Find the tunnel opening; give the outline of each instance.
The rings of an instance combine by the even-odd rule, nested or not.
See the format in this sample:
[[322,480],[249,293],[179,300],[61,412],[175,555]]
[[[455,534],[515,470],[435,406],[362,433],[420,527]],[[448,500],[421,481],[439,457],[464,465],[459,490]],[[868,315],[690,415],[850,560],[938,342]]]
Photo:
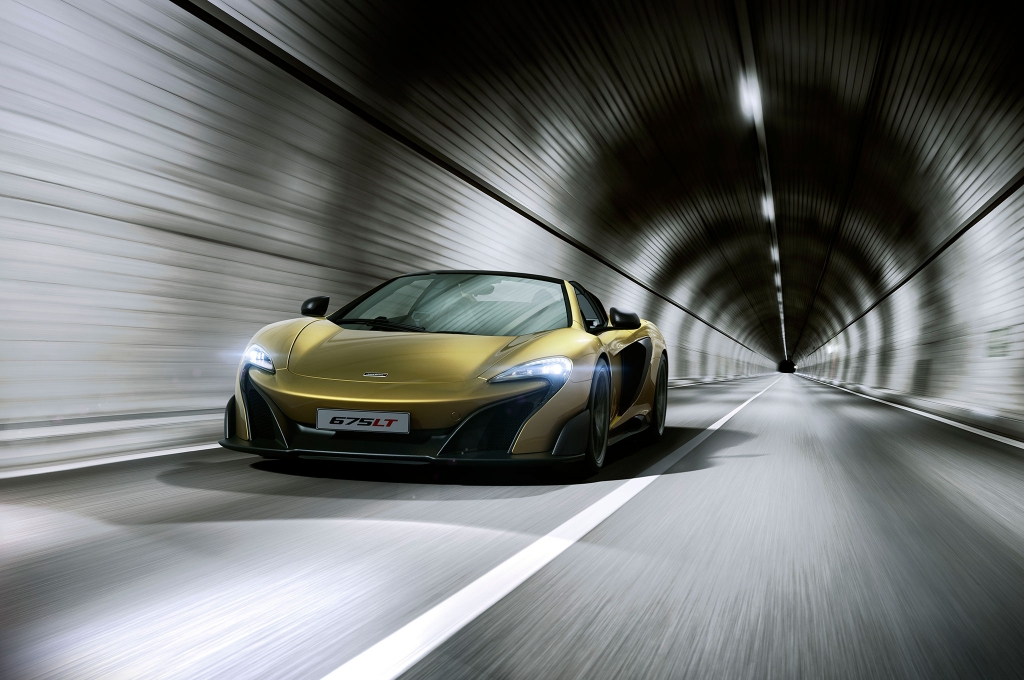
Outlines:
[[796,369],[795,363],[792,360],[786,359],[779,362],[777,369],[779,373],[794,373]]

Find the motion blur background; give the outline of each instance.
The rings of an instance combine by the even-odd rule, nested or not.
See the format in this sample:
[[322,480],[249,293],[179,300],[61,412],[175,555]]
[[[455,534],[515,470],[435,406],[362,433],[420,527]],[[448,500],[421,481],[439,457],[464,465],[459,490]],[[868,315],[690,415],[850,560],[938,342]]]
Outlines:
[[579,279],[608,304],[638,312],[659,324],[668,339],[673,380],[702,381],[769,372],[790,359],[800,372],[1006,433],[1024,435],[1024,281],[1021,179],[1024,175],[1024,80],[1018,18],[987,2],[710,3],[572,2],[445,3],[242,0],[0,0],[0,466],[8,469],[128,451],[181,446],[216,440],[240,353],[259,326],[293,316],[309,295],[328,294],[338,304],[395,275],[436,267],[518,270]]

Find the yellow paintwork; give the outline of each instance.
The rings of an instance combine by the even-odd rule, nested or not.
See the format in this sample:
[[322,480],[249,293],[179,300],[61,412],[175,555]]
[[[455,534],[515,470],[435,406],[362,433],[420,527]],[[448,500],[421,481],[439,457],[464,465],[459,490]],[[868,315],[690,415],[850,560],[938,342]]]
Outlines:
[[[349,330],[324,319],[299,318],[267,326],[255,335],[250,344],[258,344],[270,353],[277,371],[273,374],[240,365],[286,416],[299,423],[315,424],[317,408],[329,408],[410,412],[412,429],[442,429],[452,427],[481,407],[501,399],[537,389],[545,383],[541,380],[489,383],[488,379],[511,367],[530,360],[561,355],[573,360],[573,368],[567,383],[527,421],[513,446],[513,455],[551,450],[564,423],[587,408],[592,373],[599,358],[609,362],[613,378],[612,409],[617,414],[619,396],[619,351],[641,337],[650,337],[653,345],[652,364],[638,401],[622,414],[613,416],[611,428],[651,409],[659,361],[666,344],[655,326],[643,320],[640,330],[611,330],[595,336],[586,332],[572,286],[568,287],[573,322],[570,327],[527,336],[507,337]],[[236,385],[236,413],[237,435],[245,440],[250,438],[237,380]],[[364,377],[367,372],[387,373],[386,377]]]
[[[292,350],[287,369],[295,374],[333,380],[381,383],[456,383],[476,378],[495,362],[516,349],[507,347],[516,337],[504,337],[383,331],[347,330],[325,320],[315,322],[301,333]],[[364,378],[364,372],[387,372],[384,378]]]
[[411,429],[436,429],[449,428],[458,423],[451,413],[458,413],[460,418],[493,401],[536,389],[537,385],[520,382],[493,385],[477,378],[466,381],[443,383],[378,383],[321,379],[298,375],[286,370],[279,370],[273,375],[254,370],[249,374],[253,380],[277,405],[286,416],[298,422],[309,424],[316,423],[316,408],[398,411],[411,413]]

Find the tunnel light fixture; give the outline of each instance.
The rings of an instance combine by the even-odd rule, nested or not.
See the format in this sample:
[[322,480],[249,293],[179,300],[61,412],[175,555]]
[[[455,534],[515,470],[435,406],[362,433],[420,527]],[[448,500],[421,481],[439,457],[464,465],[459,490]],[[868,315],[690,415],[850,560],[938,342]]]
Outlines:
[[[776,289],[777,300],[780,323],[781,336],[785,359],[789,360],[786,332],[784,306],[781,275],[781,267],[777,242],[777,237],[774,227],[774,222],[772,222],[772,236],[773,242],[771,247],[771,251],[774,269],[774,282]],[[772,216],[770,219],[774,220],[774,210],[772,210]]]
[[760,123],[762,119],[762,108],[760,91],[756,75],[750,74],[745,74],[740,77],[740,98],[741,108],[745,116],[756,123]]
[[781,267],[776,226],[776,217],[763,116],[762,99],[756,69],[753,46],[750,34],[750,24],[746,12],[746,3],[741,0],[738,5],[740,36],[743,49],[744,69],[739,78],[739,89],[740,107],[745,118],[753,122],[757,134],[762,178],[765,193],[762,199],[762,212],[770,227],[770,251],[775,276],[774,281],[777,294],[781,339],[785,359],[789,360],[781,282]]

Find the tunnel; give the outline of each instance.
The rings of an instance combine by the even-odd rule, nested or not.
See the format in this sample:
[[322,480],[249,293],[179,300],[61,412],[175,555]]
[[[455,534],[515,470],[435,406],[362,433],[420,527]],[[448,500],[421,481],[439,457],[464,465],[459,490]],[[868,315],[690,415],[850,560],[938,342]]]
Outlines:
[[[776,0],[482,3],[334,0],[4,0],[0,14],[0,362],[0,678],[1015,678],[1024,676],[1024,61],[1020,8],[996,2]],[[445,291],[452,309],[483,310],[460,326],[441,326],[422,296],[397,317],[388,290]]]

